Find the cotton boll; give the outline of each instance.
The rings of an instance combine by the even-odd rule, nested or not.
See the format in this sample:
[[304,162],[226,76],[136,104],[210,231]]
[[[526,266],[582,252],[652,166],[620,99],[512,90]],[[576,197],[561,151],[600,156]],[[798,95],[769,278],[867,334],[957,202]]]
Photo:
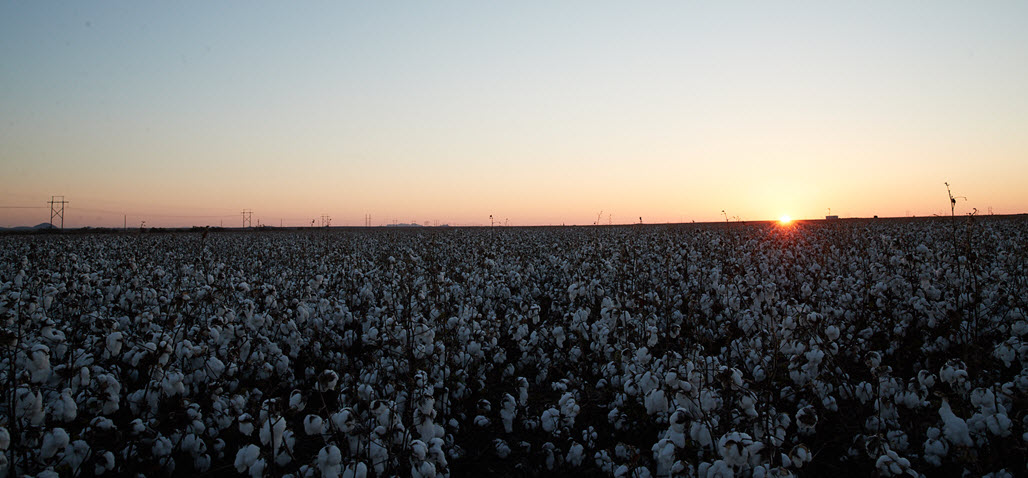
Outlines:
[[46,382],[49,378],[51,373],[50,358],[50,350],[46,345],[38,344],[33,346],[29,353],[29,360],[26,367],[30,374],[30,382],[40,384]]
[[322,448],[319,452],[317,458],[317,466],[323,478],[340,477],[342,458],[339,448],[333,445],[329,445]]
[[560,411],[551,407],[543,412],[540,419],[540,423],[544,431],[551,434],[559,425]]
[[154,458],[161,458],[169,456],[173,450],[173,446],[172,441],[167,437],[163,436],[159,436],[153,440],[152,451]]
[[304,429],[306,434],[311,435],[320,435],[323,431],[323,427],[324,423],[321,417],[316,415],[307,415],[304,420]]
[[259,433],[259,437],[263,445],[271,444],[273,453],[277,453],[282,443],[284,433],[286,426],[286,420],[280,417],[275,417],[264,420]]
[[566,460],[571,466],[576,468],[581,466],[584,460],[584,447],[579,443],[573,442],[569,448],[567,453]]
[[885,453],[878,458],[876,462],[876,467],[883,476],[895,476],[907,474],[917,476],[917,473],[910,469],[910,461],[907,459],[898,455],[895,451],[887,449]]
[[50,405],[52,417],[57,421],[68,422],[75,420],[77,413],[77,406],[75,401],[71,394],[72,392],[70,388],[66,388],[62,392],[60,396]]
[[72,469],[78,469],[90,453],[90,447],[84,440],[76,440],[64,447],[64,456],[63,463]]
[[105,451],[97,456],[94,467],[94,475],[101,475],[106,473],[106,472],[114,470],[116,462],[114,454],[110,451]]
[[668,402],[663,390],[654,390],[648,394],[645,399],[645,405],[647,414],[651,415],[667,413],[668,408]]
[[944,398],[939,410],[939,414],[943,421],[943,431],[944,435],[949,442],[955,445],[966,446],[974,446],[969,433],[968,426],[964,420],[957,417],[953,412],[948,402]]
[[348,464],[342,473],[342,478],[367,478],[368,468],[366,464],[362,462]]
[[813,456],[810,451],[804,444],[798,444],[789,452],[789,459],[795,468],[801,468],[804,464],[809,462],[812,460]]
[[234,464],[236,469],[240,473],[244,473],[256,463],[260,455],[260,448],[252,443],[243,447],[238,450]]
[[501,459],[505,459],[511,454],[511,450],[507,443],[501,439],[494,439],[493,441],[494,449],[497,455]]
[[243,435],[248,436],[252,434],[254,430],[254,426],[252,417],[248,414],[244,414],[238,417],[238,424],[239,430]]
[[[705,463],[701,464],[699,475],[709,478],[734,478],[735,473],[731,466],[723,460],[718,460],[711,464]],[[704,465],[710,465],[705,468]]]
[[123,334],[119,331],[114,331],[107,335],[105,342],[106,346],[103,353],[104,358],[116,357],[120,354],[123,344]]
[[924,459],[930,464],[937,467],[942,465],[941,459],[947,455],[949,451],[949,444],[944,440],[940,439],[941,433],[939,429],[931,426],[926,433],[927,438],[924,444]]
[[58,451],[62,451],[70,442],[70,438],[67,432],[62,428],[55,428],[44,434],[42,444],[40,448],[40,457],[45,460],[54,456]]
[[8,449],[10,445],[11,440],[10,433],[4,426],[0,426],[0,451],[4,451]]
[[505,433],[511,433],[513,426],[513,419],[517,416],[516,406],[516,402],[513,396],[506,393],[501,401],[501,407],[500,414],[504,427]]
[[22,386],[18,388],[15,394],[15,416],[28,421],[30,425],[37,426],[42,425],[45,419],[45,415],[43,411],[43,401],[41,393],[37,391],[34,392],[27,387]]
[[810,435],[814,434],[816,425],[818,421],[818,417],[813,407],[808,405],[799,409],[795,415],[798,432],[805,435]]

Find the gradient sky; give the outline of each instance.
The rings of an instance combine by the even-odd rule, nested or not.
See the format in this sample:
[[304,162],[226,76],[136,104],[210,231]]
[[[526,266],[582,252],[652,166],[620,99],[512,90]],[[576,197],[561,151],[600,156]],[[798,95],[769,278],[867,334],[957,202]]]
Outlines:
[[65,226],[120,226],[126,213],[131,225],[239,225],[242,208],[252,209],[255,223],[299,225],[327,213],[336,225],[361,225],[367,212],[375,224],[398,222],[489,224],[489,215],[512,224],[591,224],[602,209],[604,222],[721,221],[721,210],[745,220],[823,217],[828,211],[844,216],[948,214],[945,180],[959,197],[958,212],[1028,213],[1028,2],[870,1],[852,2],[301,2],[4,2],[0,9],[0,226],[37,224],[50,218],[47,209],[13,209],[9,206],[40,206],[55,193],[68,197]]

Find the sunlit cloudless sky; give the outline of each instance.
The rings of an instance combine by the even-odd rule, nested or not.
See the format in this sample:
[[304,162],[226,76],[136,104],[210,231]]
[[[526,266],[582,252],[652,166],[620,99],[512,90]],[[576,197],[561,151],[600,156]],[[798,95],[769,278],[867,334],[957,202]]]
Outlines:
[[[0,206],[41,206],[54,193],[68,197],[66,226],[136,225],[239,225],[241,209],[253,209],[254,223],[300,225],[327,213],[336,225],[362,225],[366,213],[375,225],[394,222],[489,224],[489,216],[515,224],[591,224],[602,209],[601,223],[717,221],[727,215],[745,220],[822,217],[828,213],[861,217],[949,214],[945,181],[962,200],[956,212],[1028,213],[1028,2],[596,2],[407,2],[0,2]],[[50,219],[47,209],[0,209],[0,226],[31,225]]]

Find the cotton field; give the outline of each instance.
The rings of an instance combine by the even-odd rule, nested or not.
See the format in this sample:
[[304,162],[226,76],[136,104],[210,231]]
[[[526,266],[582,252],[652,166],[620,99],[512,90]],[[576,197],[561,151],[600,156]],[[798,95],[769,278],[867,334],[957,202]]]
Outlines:
[[631,477],[686,476],[1025,476],[1028,432],[1028,219],[1024,218],[957,217],[914,220],[568,228],[433,228],[0,236],[0,476],[81,476],[237,474],[244,476],[369,477],[521,476],[560,475]]

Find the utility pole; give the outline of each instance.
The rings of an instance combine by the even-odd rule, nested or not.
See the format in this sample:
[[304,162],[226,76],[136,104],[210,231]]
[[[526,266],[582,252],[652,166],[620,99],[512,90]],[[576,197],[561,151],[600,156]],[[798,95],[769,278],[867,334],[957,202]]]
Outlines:
[[495,226],[494,225],[493,215],[488,216],[490,217],[491,227]]
[[127,231],[127,214],[123,216],[123,230]]
[[53,226],[57,226],[53,223],[55,218],[60,218],[60,229],[63,230],[64,224],[64,218],[65,204],[70,203],[65,200],[65,196],[52,196],[49,202],[51,211],[50,219],[49,223]]
[[242,212],[243,223],[243,227],[246,228],[252,227],[252,210],[248,209],[244,209]]
[[330,226],[331,218],[330,216],[326,215],[322,214],[324,215],[321,215],[321,226],[326,228]]

